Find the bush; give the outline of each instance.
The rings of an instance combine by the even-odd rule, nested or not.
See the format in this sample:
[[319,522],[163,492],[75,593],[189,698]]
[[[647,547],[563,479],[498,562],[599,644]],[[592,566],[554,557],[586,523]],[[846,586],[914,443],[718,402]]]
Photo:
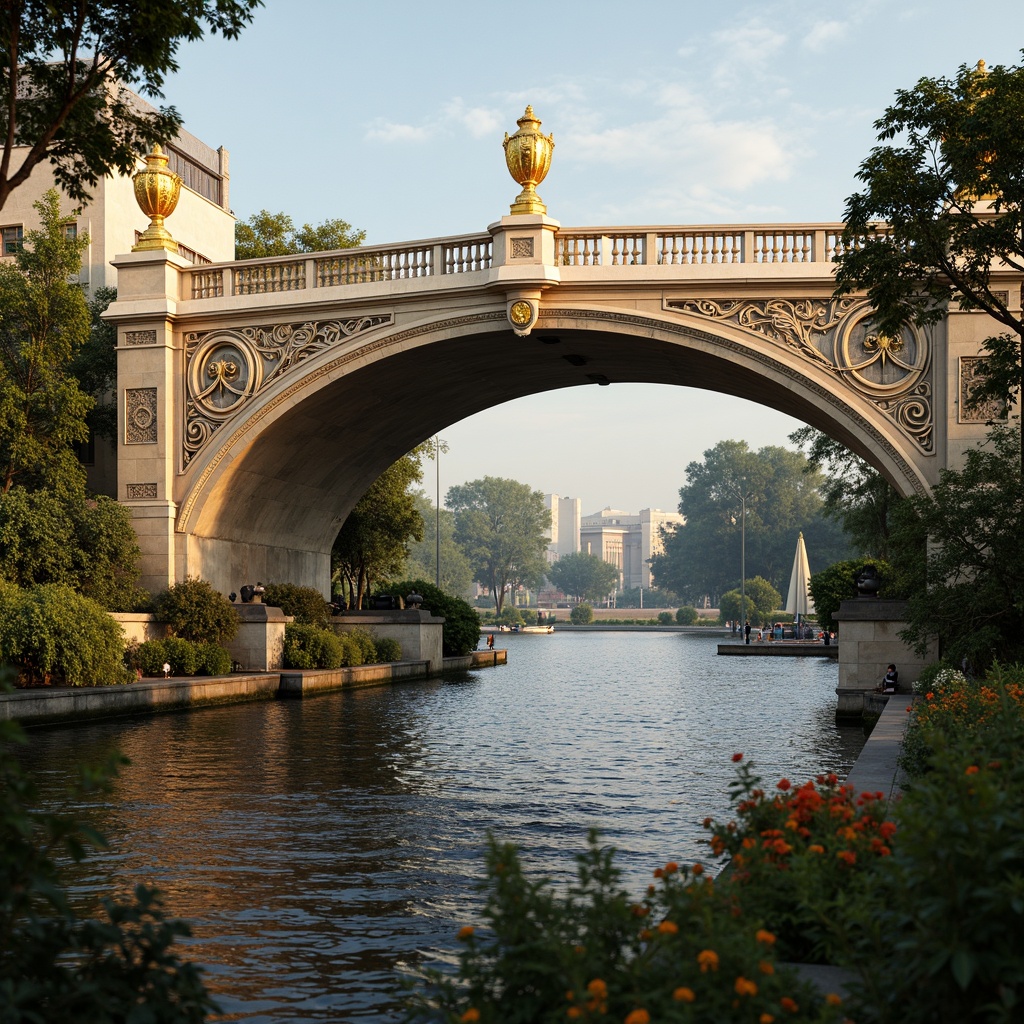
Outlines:
[[480,619],[475,609],[464,600],[449,595],[427,581],[420,579],[393,582],[390,586],[395,593],[407,594],[415,592],[424,597],[423,608],[434,615],[444,617],[443,636],[443,655],[447,657],[464,655],[478,647],[480,636]]
[[342,658],[341,665],[345,667],[358,667],[364,663],[362,646],[357,639],[347,632],[339,637],[342,652],[341,657]]
[[672,613],[668,611],[660,611],[657,616],[657,621],[659,625],[671,625],[674,621],[674,617]]
[[302,669],[336,669],[347,663],[343,661],[343,641],[332,630],[322,629],[315,626],[295,623],[286,624],[283,657],[284,667]]
[[281,608],[285,615],[294,617],[296,623],[324,628],[330,623],[330,607],[316,588],[287,583],[272,583],[267,585],[262,599],[264,604]]
[[677,609],[675,616],[676,623],[680,625],[692,625],[698,622],[699,616],[696,608],[689,606],[684,606]]
[[587,853],[578,856],[578,880],[568,894],[561,894],[549,883],[528,878],[515,847],[490,841],[486,861],[484,932],[465,925],[458,934],[462,944],[457,979],[437,970],[425,972],[426,984],[407,1000],[407,1021],[425,1024],[460,1021],[505,1022],[604,1021],[631,1024],[665,1021],[716,1022],[737,1021],[839,1022],[837,997],[822,997],[791,968],[776,962],[773,935],[744,913],[732,914],[717,894],[718,886],[704,881],[701,865],[688,868],[669,863],[654,872],[659,884],[650,886],[645,896],[635,900],[621,889],[612,849],[600,849],[592,833]]
[[231,673],[233,666],[233,660],[229,652],[219,645],[206,643],[198,645],[197,656],[197,669],[199,674],[211,676],[223,676]]
[[373,664],[378,660],[375,639],[367,630],[360,628],[346,630],[344,636],[349,638],[357,644],[360,652],[360,659],[359,664]]
[[402,660],[402,653],[400,644],[395,638],[376,638],[377,660],[381,663],[390,663],[397,662]]
[[22,685],[32,686],[47,685],[90,686],[128,683],[132,677],[124,662],[125,643],[122,629],[100,605],[65,586],[45,584],[23,590],[10,584],[3,584],[0,588],[0,661],[15,665]]
[[148,677],[162,677],[164,663],[170,664],[171,676],[192,676],[199,675],[220,676],[229,674],[232,669],[232,660],[228,651],[216,644],[195,644],[178,637],[170,637],[160,640],[148,641],[138,646],[132,654],[132,662]]
[[577,605],[571,610],[569,618],[572,625],[585,625],[593,622],[593,608],[587,603],[584,602]]
[[239,615],[227,598],[215,591],[207,581],[192,577],[188,577],[157,596],[155,604],[157,617],[167,623],[176,636],[197,643],[213,643],[222,645],[231,641],[238,631]]

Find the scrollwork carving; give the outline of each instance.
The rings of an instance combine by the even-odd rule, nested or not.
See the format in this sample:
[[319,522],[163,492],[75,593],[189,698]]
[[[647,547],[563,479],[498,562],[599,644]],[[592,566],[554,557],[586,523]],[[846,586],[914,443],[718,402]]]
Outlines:
[[990,421],[1004,419],[1007,413],[1005,404],[997,399],[990,399],[984,402],[974,403],[972,397],[981,381],[983,367],[986,356],[960,356],[959,361],[959,381],[958,422],[963,423],[986,423]]
[[125,444],[156,444],[158,439],[157,388],[125,389]]

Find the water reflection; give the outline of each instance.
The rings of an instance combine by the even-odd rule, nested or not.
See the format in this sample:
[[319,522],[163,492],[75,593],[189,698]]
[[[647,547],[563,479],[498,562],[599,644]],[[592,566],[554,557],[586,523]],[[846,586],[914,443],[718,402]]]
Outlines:
[[161,887],[173,912],[194,921],[196,933],[189,955],[204,963],[228,1017],[251,1022],[388,1019],[396,967],[449,956],[456,927],[472,918],[483,839],[487,830],[524,846],[531,863],[550,877],[568,877],[588,827],[595,826],[618,848],[631,889],[645,885],[652,867],[668,858],[692,860],[702,857],[700,820],[726,811],[732,752],[742,750],[773,777],[805,778],[828,769],[844,774],[864,741],[858,730],[837,730],[834,724],[836,663],[816,659],[718,659],[713,638],[682,634],[558,634],[509,638],[510,665],[448,680],[319,697],[305,702],[264,703],[34,732],[28,756],[53,793],[72,762],[120,748],[131,758],[110,799],[93,809],[96,822],[112,841],[113,853],[91,862],[82,889],[128,889],[141,879]]

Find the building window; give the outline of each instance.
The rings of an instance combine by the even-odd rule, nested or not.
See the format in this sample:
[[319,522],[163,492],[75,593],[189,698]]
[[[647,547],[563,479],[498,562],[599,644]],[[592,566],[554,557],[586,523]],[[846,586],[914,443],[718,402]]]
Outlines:
[[63,224],[64,235],[65,239],[73,241],[77,239],[78,235],[77,228],[77,221]]
[[23,226],[21,225],[3,227],[0,231],[2,234],[2,255],[13,255],[17,253],[23,241]]

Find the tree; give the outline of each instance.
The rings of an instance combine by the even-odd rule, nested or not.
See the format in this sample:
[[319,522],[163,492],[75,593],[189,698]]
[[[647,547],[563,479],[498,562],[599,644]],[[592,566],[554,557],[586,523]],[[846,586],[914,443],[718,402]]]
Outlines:
[[743,608],[745,596],[745,618],[755,623],[770,621],[775,613],[782,607],[782,597],[774,587],[759,575],[745,581],[745,592],[739,589],[731,590],[722,595],[719,604],[720,617],[722,621],[740,621],[744,615]]
[[240,620],[238,612],[227,598],[215,590],[208,581],[191,576],[172,585],[155,599],[155,609],[157,618],[169,626],[174,636],[198,644],[227,644],[236,636]]
[[29,231],[12,264],[0,265],[0,429],[0,492],[7,493],[16,482],[28,486],[75,487],[85,478],[73,446],[88,439],[86,416],[93,404],[70,371],[71,363],[89,337],[90,321],[85,296],[80,286],[69,283],[69,278],[78,273],[88,237],[66,238],[58,193],[51,188],[34,206],[41,218],[41,229]]
[[807,472],[821,471],[819,491],[822,498],[822,515],[841,526],[855,547],[864,555],[884,559],[890,559],[894,512],[902,498],[887,480],[867,463],[840,444],[814,428],[805,426],[789,435],[789,440],[801,447],[807,446]]
[[865,289],[875,309],[878,330],[896,337],[906,323],[924,325],[939,322],[954,299],[961,309],[982,310],[1010,331],[987,339],[983,384],[971,395],[975,403],[993,399],[1009,403],[1021,392],[1021,346],[1024,324],[1013,289],[1008,292],[997,277],[1009,271],[1024,272],[1024,175],[1024,67],[995,67],[987,72],[981,62],[977,68],[961,66],[955,78],[921,78],[912,89],[897,91],[896,100],[875,123],[880,145],[862,162],[857,177],[867,187],[847,200],[843,252],[837,259],[836,294]]
[[[165,916],[158,891],[139,884],[130,897],[101,900],[94,916],[82,916],[79,898],[71,900],[68,865],[85,859],[89,847],[104,849],[106,841],[94,830],[66,813],[39,812],[37,787],[25,774],[11,748],[26,741],[22,730],[12,721],[0,723],[0,980],[5,1022],[28,1022],[146,1020],[158,1024],[199,1024],[219,1009],[205,990],[199,968],[176,957],[171,946],[191,933],[186,923]],[[71,797],[78,803],[107,791],[122,757],[115,755],[100,769],[81,769],[81,780]]]
[[102,319],[102,315],[117,296],[117,288],[105,287],[97,288],[87,303],[90,319],[90,333],[71,364],[70,371],[78,381],[81,390],[91,397],[94,403],[87,416],[88,428],[95,435],[116,443],[117,412],[116,391],[117,365],[116,324]]
[[410,540],[422,540],[424,531],[423,519],[409,488],[423,477],[417,450],[395,462],[372,484],[347,517],[332,547],[332,580],[347,587],[350,606],[361,609],[364,597],[377,581],[393,578],[403,571],[408,554]]
[[425,525],[423,539],[409,544],[409,556],[404,572],[411,577],[437,580],[437,540],[433,527],[440,526],[440,582],[442,591],[454,597],[466,597],[473,583],[473,571],[465,554],[454,539],[454,514],[448,509],[443,507],[438,511],[434,504],[426,494],[421,491],[413,493],[413,499]]
[[547,574],[552,583],[566,595],[574,597],[577,602],[600,600],[610,593],[619,580],[619,571],[617,567],[595,555],[583,552],[575,552],[563,556],[548,568]]
[[[680,490],[679,511],[686,517],[686,524],[664,532],[664,552],[652,558],[652,569],[659,587],[669,588],[695,603],[708,594],[714,599],[740,583],[742,521],[745,517],[745,562],[747,571],[761,576],[778,589],[788,582],[798,532],[803,531],[807,545],[817,559],[832,561],[845,555],[849,547],[838,527],[823,519],[819,472],[804,472],[807,462],[803,454],[772,445],[752,453],[744,441],[723,441],[704,453],[704,462],[691,462],[686,469],[687,482]],[[746,513],[742,513],[744,493]]]
[[831,631],[837,631],[840,627],[834,616],[843,601],[857,597],[856,579],[862,570],[869,567],[876,570],[881,580],[880,597],[895,597],[899,592],[893,569],[884,560],[873,558],[862,558],[837,562],[810,577],[808,588],[813,601],[818,621],[822,627]]
[[546,531],[550,526],[550,512],[545,508],[543,493],[511,479],[486,477],[450,488],[445,503],[455,514],[455,537],[469,559],[476,580],[490,589],[498,614],[502,610],[506,594],[518,587],[539,585],[547,569],[544,553],[547,545]]
[[97,181],[112,173],[129,174],[135,169],[138,154],[175,137],[182,119],[173,106],[156,112],[139,109],[124,86],[131,86],[144,96],[159,98],[166,73],[179,69],[175,57],[181,42],[201,39],[205,30],[234,39],[263,0],[148,0],[144,3],[124,3],[119,0],[22,0],[3,4],[0,13],[0,130],[3,134],[3,151],[0,157],[0,208],[41,162],[50,162],[57,185],[74,201],[87,202]]
[[327,251],[361,246],[365,239],[365,231],[355,229],[348,223],[340,219],[329,219],[318,225],[305,224],[297,230],[291,217],[283,212],[273,214],[264,209],[247,220],[237,222],[235,232],[235,259],[267,258],[306,252]]

